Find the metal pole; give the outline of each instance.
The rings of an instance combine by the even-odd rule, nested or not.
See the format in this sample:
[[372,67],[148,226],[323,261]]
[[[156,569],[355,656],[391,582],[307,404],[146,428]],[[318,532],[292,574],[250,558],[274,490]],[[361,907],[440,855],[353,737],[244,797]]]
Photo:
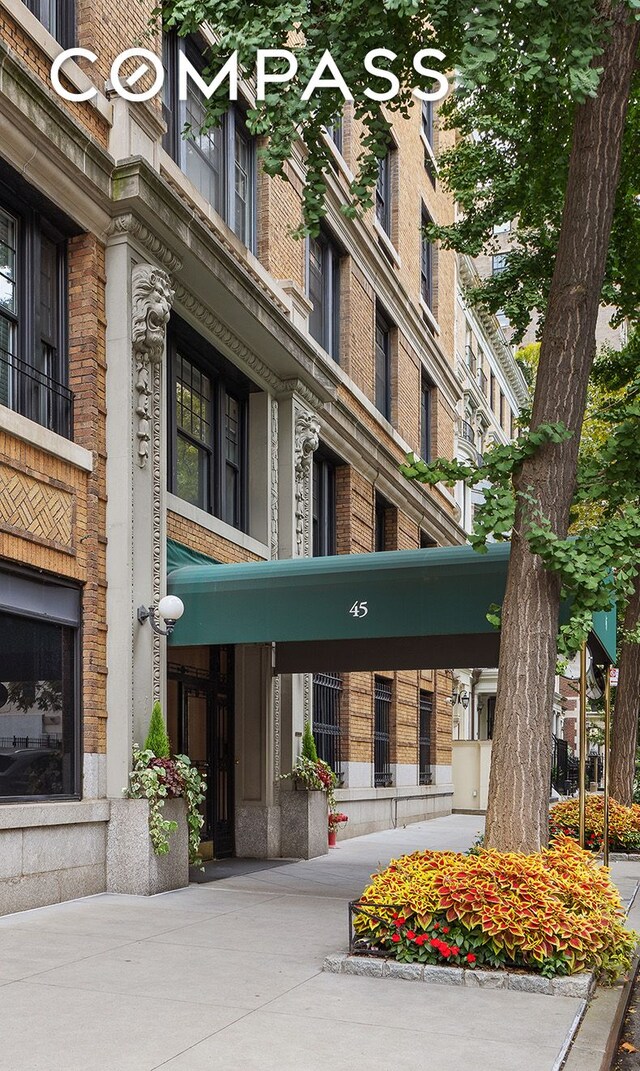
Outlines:
[[605,733],[603,766],[604,786],[604,809],[603,824],[604,846],[604,866],[609,866],[609,765],[610,743],[610,666],[605,666],[605,690],[604,694],[605,716]]
[[586,785],[586,642],[581,645],[580,656],[580,713],[579,736],[579,838],[581,847],[585,849]]

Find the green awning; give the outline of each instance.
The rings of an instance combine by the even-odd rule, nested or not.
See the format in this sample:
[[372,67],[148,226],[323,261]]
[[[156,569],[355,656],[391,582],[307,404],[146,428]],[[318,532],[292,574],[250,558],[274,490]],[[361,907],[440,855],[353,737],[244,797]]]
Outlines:
[[[181,597],[186,609],[169,642],[174,645],[275,643],[276,672],[306,672],[332,670],[451,668],[462,666],[492,667],[498,664],[499,634],[486,620],[489,605],[503,603],[510,546],[504,543],[491,545],[484,556],[465,546],[224,565],[209,563],[179,565],[168,574],[168,591]],[[596,661],[615,661],[615,609],[595,616],[592,640]],[[563,619],[567,618],[568,606],[563,607]]]

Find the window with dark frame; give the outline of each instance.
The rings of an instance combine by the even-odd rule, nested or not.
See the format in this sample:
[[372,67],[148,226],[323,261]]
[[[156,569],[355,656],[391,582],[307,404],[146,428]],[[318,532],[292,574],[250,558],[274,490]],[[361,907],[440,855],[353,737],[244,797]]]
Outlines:
[[500,425],[503,430],[505,425],[504,412],[505,398],[503,393],[500,389],[499,398],[499,421]]
[[434,118],[435,114],[434,107],[434,101],[430,100],[422,100],[421,120],[422,124],[422,131],[426,140],[433,149],[434,143]]
[[81,589],[42,580],[41,576],[29,578],[22,572],[13,574],[0,573],[0,702],[0,798],[13,801],[17,799],[77,798],[80,794],[80,728],[81,718],[80,647]]
[[308,237],[308,295],[313,305],[309,321],[309,332],[335,361],[339,363],[340,349],[340,270],[341,252],[326,232],[322,231],[317,237]]
[[247,521],[248,455],[248,406],[249,382],[239,373],[230,376],[228,363],[201,338],[194,347],[192,332],[178,323],[169,332],[169,347],[172,384],[170,420],[171,431],[171,454],[169,472],[169,490],[180,498],[217,517],[237,529],[246,531]]
[[393,549],[389,544],[387,523],[390,518],[390,512],[393,508],[388,501],[376,493],[374,505],[374,548],[375,552],[383,552],[387,550]]
[[390,761],[391,718],[392,692],[392,681],[386,678],[375,676],[374,681],[374,787],[383,787],[392,784]]
[[418,739],[419,761],[419,785],[428,785],[432,783],[432,771],[431,748],[433,713],[433,693],[421,689],[419,695],[419,734]]
[[434,255],[433,244],[424,232],[424,228],[429,225],[432,221],[426,209],[423,204],[421,216],[420,279],[420,293],[423,301],[433,312],[434,298],[433,272],[434,266]]
[[343,684],[340,674],[329,672],[313,674],[313,734],[319,759],[327,763],[336,773],[341,774],[341,732],[340,707]]
[[0,180],[0,403],[68,439],[72,436],[73,397],[68,385],[66,262],[66,237],[45,213],[40,196],[35,194],[30,204],[30,189],[17,178],[10,178],[7,170],[7,187]]
[[432,461],[432,411],[435,388],[432,382],[423,371],[421,379],[420,431],[421,441],[421,457],[423,461],[428,462]]
[[[202,131],[205,112],[205,99],[193,82],[189,79],[187,101],[178,100],[178,54],[182,51],[201,75],[206,65],[197,38],[179,36],[172,31],[163,37],[163,53],[165,72],[163,112],[167,128],[163,141],[164,147],[202,195],[248,248],[253,249],[255,244],[255,213],[256,191],[255,142],[247,130],[240,107],[231,105],[218,126]],[[190,129],[185,137],[185,126]]]
[[313,470],[312,517],[312,545],[314,557],[332,555],[336,554],[336,466],[333,460],[320,449],[314,453]]
[[46,29],[64,49],[73,47],[76,43],[75,34],[75,0],[25,0],[26,5]]
[[499,253],[492,256],[492,275],[498,275],[505,271],[508,263],[508,254],[504,253]]
[[378,170],[378,177],[376,187],[376,217],[384,232],[390,237],[392,225],[392,151],[390,148],[384,158],[379,159]]
[[495,375],[492,370],[490,373],[490,393],[489,398],[491,411],[495,413],[495,398],[496,380]]
[[330,124],[327,125],[325,129],[328,136],[333,143],[335,147],[342,156],[343,153],[343,137],[344,133],[343,126],[343,115],[337,115]]
[[391,327],[387,319],[381,312],[377,310],[375,328],[375,405],[380,412],[388,421],[391,417]]

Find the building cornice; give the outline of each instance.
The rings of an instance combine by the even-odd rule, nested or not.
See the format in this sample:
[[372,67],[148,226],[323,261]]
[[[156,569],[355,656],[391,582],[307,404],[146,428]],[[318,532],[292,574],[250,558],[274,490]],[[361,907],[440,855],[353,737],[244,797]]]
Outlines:
[[[511,347],[501,332],[496,318],[482,306],[473,306],[473,311],[485,334],[490,347],[521,408],[527,406],[530,402],[530,395],[525,379],[515,360]],[[460,282],[463,290],[477,286],[481,281],[472,259],[466,256],[459,256],[458,261]]]

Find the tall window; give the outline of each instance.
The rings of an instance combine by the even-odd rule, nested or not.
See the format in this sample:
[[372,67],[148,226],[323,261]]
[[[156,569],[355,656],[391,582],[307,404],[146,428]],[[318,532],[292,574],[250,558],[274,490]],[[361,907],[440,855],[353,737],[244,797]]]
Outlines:
[[341,737],[340,707],[342,688],[342,679],[340,674],[329,672],[313,674],[313,733],[318,755],[321,760],[328,763],[336,773],[341,769],[341,751],[340,747]]
[[495,399],[496,383],[495,374],[491,370],[489,380],[490,387],[489,394],[490,406],[492,411],[495,412]]
[[420,291],[422,299],[430,309],[433,309],[434,297],[433,274],[434,261],[433,250],[433,244],[424,232],[424,228],[432,222],[426,209],[423,205],[421,221],[422,226],[421,235],[420,282]]
[[392,682],[386,678],[375,676],[374,681],[374,787],[389,786],[392,782],[390,762],[390,737],[392,693]]
[[504,406],[505,400],[504,395],[501,389],[500,391],[499,398],[499,421],[500,425],[504,430],[505,424]]
[[25,0],[27,6],[50,34],[65,48],[71,48],[75,43],[75,5],[74,0]]
[[375,336],[375,404],[382,415],[389,421],[391,416],[391,328],[389,323],[379,310],[376,315]]
[[432,435],[433,431],[432,416],[432,411],[435,389],[432,383],[424,372],[421,379],[421,401],[420,418],[421,456],[423,461],[428,462],[432,460]]
[[[163,109],[167,129],[163,146],[206,199],[246,246],[253,248],[255,236],[255,145],[247,130],[240,108],[231,106],[218,126],[203,131],[206,101],[191,79],[187,83],[187,101],[178,100],[178,54],[182,51],[200,74],[206,65],[195,38],[182,38],[173,32],[166,35],[163,44],[165,75]],[[185,127],[189,130],[184,137]]]
[[422,132],[429,145],[433,148],[434,140],[434,102],[431,100],[422,100],[422,112],[421,116],[422,126]]
[[378,175],[376,190],[376,216],[380,225],[387,235],[391,236],[392,222],[392,180],[393,150],[389,150],[384,158],[379,160]]
[[222,357],[202,340],[195,347],[190,329],[179,325],[170,335],[171,370],[173,386],[171,418],[172,434],[172,452],[170,470],[170,490],[184,500],[216,516],[238,529],[246,530],[247,514],[247,405],[249,384],[240,373],[233,374]]
[[507,267],[508,257],[507,253],[500,253],[492,256],[492,274],[495,275],[501,274]]
[[331,123],[326,126],[326,132],[338,151],[342,154],[343,152],[343,137],[344,133],[343,128],[343,115],[336,115]]
[[324,231],[317,237],[310,237],[308,241],[308,293],[313,306],[309,322],[309,329],[311,334],[336,362],[339,362],[340,333],[340,250]]
[[0,798],[67,797],[78,796],[80,693],[78,678],[79,656],[80,593],[78,589],[16,574],[0,573],[0,779]]
[[388,525],[391,522],[393,514],[393,508],[388,501],[380,495],[376,495],[374,508],[375,520],[374,543],[374,550],[377,552],[382,552],[393,548],[390,545]]
[[312,519],[313,539],[313,556],[335,555],[336,551],[336,467],[333,460],[321,451],[314,454],[313,471]]
[[66,243],[63,234],[41,211],[41,198],[34,194],[33,208],[29,204],[30,191],[16,176],[11,182],[11,191],[0,182],[0,402],[51,430],[68,437],[72,435],[72,395],[67,386],[66,318]]
[[431,761],[431,734],[433,714],[433,693],[420,689],[419,698],[419,734],[418,739],[419,761],[419,785],[430,785],[432,780]]

